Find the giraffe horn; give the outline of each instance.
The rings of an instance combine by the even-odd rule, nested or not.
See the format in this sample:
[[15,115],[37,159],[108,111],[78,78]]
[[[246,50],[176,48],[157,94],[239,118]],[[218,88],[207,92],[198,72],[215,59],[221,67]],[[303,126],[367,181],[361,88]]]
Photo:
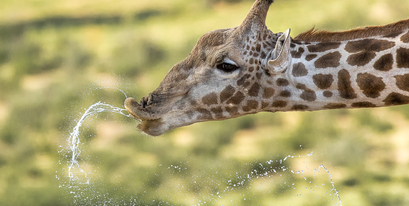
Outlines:
[[252,30],[256,29],[257,30],[265,26],[265,22],[268,11],[270,6],[273,2],[273,0],[256,0],[245,19],[241,25],[240,27],[244,30]]

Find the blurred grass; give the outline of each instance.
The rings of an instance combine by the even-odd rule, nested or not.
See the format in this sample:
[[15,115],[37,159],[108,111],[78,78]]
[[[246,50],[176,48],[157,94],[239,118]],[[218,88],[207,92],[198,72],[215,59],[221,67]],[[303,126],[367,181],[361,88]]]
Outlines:
[[[184,0],[119,1],[95,0],[84,1],[72,0],[3,0],[0,4],[0,205],[190,205],[194,204],[213,205],[327,205],[337,203],[325,171],[314,171],[321,164],[328,168],[345,205],[408,205],[409,174],[408,106],[358,110],[340,110],[315,112],[263,113],[220,122],[207,122],[177,129],[155,138],[143,136],[136,130],[134,121],[114,114],[104,113],[87,120],[82,130],[82,152],[80,163],[92,179],[92,184],[87,185],[70,182],[66,176],[67,161],[70,157],[66,140],[76,121],[91,104],[101,101],[117,106],[122,105],[125,98],[123,94],[112,87],[124,90],[128,96],[141,97],[154,90],[171,66],[186,57],[200,36],[211,30],[239,25],[247,13],[253,1],[213,0],[190,1]],[[272,6],[266,24],[276,33],[292,27],[293,36],[314,26],[321,29],[342,30],[362,26],[384,24],[407,18],[409,3],[405,0],[343,0],[277,0]],[[288,155],[295,156],[280,163]],[[290,171],[303,171],[297,175]]]

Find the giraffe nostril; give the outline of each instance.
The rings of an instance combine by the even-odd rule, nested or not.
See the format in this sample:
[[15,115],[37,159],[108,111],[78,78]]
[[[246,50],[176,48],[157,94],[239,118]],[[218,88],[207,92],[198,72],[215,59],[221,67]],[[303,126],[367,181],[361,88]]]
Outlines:
[[147,96],[142,98],[140,104],[142,107],[143,108],[145,108],[153,103],[153,96],[154,95],[150,94]]
[[147,97],[143,97],[140,102],[141,107],[144,108],[147,106]]

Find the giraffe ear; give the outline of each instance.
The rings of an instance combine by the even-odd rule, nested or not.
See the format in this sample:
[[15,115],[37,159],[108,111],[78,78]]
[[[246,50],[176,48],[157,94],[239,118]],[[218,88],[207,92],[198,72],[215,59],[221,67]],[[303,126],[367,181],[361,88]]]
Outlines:
[[267,56],[264,62],[265,62],[265,68],[270,74],[275,75],[284,72],[290,64],[291,59],[290,50],[291,39],[290,34],[291,29],[289,29],[283,33],[278,39],[274,50],[271,51]]

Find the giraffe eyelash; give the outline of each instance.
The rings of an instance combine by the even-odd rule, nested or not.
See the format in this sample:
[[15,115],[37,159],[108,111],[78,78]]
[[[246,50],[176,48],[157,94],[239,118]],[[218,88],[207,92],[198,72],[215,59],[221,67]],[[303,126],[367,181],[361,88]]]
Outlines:
[[224,63],[236,66],[238,67],[238,65],[233,61],[228,58],[226,58],[223,60],[223,64]]

